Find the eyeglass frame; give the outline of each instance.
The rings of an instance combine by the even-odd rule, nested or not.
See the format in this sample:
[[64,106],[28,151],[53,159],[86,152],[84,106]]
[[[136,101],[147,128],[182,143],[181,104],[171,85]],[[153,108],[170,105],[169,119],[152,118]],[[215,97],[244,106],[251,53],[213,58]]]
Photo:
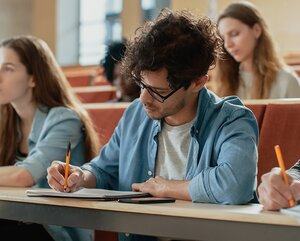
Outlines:
[[[177,88],[173,89],[174,90],[170,92],[170,93],[165,96],[162,95],[153,90],[152,88],[146,85],[141,81],[139,81],[135,80],[135,83],[142,89],[146,89],[148,92],[153,98],[161,103],[164,103],[164,101],[174,94],[177,91],[183,87],[183,85],[181,85]],[[158,97],[157,96],[160,97],[161,99],[156,98]],[[158,95],[156,96],[154,95]]]

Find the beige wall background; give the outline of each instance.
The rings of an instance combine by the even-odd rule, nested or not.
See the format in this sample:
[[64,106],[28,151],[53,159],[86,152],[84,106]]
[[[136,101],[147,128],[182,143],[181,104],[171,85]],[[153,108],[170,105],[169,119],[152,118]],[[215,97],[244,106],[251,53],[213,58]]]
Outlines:
[[[54,53],[58,44],[57,41],[57,4],[59,0],[0,0],[0,37],[1,39],[20,34],[32,34],[44,39],[50,46]],[[258,8],[264,17],[277,44],[279,53],[284,56],[290,53],[300,53],[300,29],[299,25],[300,19],[300,0],[251,0]],[[172,0],[170,9],[190,9],[198,14],[208,15],[215,18],[229,3],[237,1],[225,0]],[[123,11],[121,16],[123,27],[123,33],[125,37],[130,38],[134,35],[135,29],[142,24],[142,15],[140,11],[140,0],[124,0],[123,5]]]
[[[279,53],[283,56],[292,53],[300,53],[300,29],[299,25],[300,19],[300,0],[248,0],[256,5],[259,10],[263,16],[269,27],[271,33],[277,46]],[[172,0],[172,9],[190,9],[195,12],[207,15],[213,17],[217,16],[228,4],[239,1],[227,0],[184,0],[186,1],[178,0]],[[218,11],[215,13],[211,11]]]
[[48,44],[53,51],[55,51],[55,36],[56,23],[55,19],[56,17],[55,12],[56,0],[0,0],[0,39],[11,37],[17,35],[22,35],[31,34],[44,39]]

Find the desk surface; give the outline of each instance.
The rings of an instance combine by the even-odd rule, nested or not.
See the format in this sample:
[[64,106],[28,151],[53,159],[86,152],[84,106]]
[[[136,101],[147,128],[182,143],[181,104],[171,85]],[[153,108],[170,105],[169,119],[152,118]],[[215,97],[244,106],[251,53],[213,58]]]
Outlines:
[[26,188],[10,188],[0,187],[0,218],[19,220],[29,222],[35,222],[45,224],[53,224],[94,229],[150,235],[183,239],[216,241],[237,240],[251,241],[268,240],[274,241],[279,240],[291,241],[300,240],[300,223],[296,218],[276,212],[267,212],[262,210],[262,206],[257,204],[247,205],[221,205],[193,203],[184,201],[176,201],[175,203],[157,204],[129,204],[107,201],[83,200],[67,198],[27,197],[25,193]]

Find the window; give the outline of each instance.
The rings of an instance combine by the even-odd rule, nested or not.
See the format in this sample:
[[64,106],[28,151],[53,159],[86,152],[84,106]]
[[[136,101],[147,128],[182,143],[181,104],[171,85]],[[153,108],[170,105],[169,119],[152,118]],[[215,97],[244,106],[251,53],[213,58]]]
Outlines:
[[80,0],[80,15],[79,38],[79,65],[91,65],[98,64],[103,57],[104,57],[107,44],[112,41],[121,40],[122,36],[122,29],[120,21],[120,15],[122,8],[122,0]]
[[143,17],[144,21],[152,20],[156,18],[162,8],[165,8],[170,6],[170,0],[141,0],[141,4],[143,13]]

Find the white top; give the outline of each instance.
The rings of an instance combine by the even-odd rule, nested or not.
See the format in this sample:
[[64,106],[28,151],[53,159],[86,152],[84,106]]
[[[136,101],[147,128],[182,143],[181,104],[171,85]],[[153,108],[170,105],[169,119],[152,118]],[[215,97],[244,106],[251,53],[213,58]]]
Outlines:
[[[276,78],[272,85],[269,98],[271,99],[284,98],[299,98],[300,96],[300,80],[296,73],[291,69],[287,67],[285,67],[285,68],[278,71]],[[241,99],[251,99],[251,88],[253,80],[253,76],[252,73],[248,72],[240,71],[240,85],[237,94]]]
[[[185,176],[185,172],[188,152],[190,144],[191,138],[190,133],[190,129],[193,123],[193,121],[186,124],[178,126],[171,126],[164,122],[162,126],[162,130],[159,134],[158,141],[159,139],[158,153],[156,161],[156,168],[155,175],[164,177],[169,180],[183,180]],[[158,240],[161,241],[170,241],[173,239],[159,237]]]
[[162,130],[159,134],[158,141],[158,152],[156,160],[156,165],[155,176],[161,176],[169,180],[183,180],[185,177],[185,172],[188,152],[191,140],[190,131],[193,121],[179,126],[170,126],[164,122],[162,126]]

